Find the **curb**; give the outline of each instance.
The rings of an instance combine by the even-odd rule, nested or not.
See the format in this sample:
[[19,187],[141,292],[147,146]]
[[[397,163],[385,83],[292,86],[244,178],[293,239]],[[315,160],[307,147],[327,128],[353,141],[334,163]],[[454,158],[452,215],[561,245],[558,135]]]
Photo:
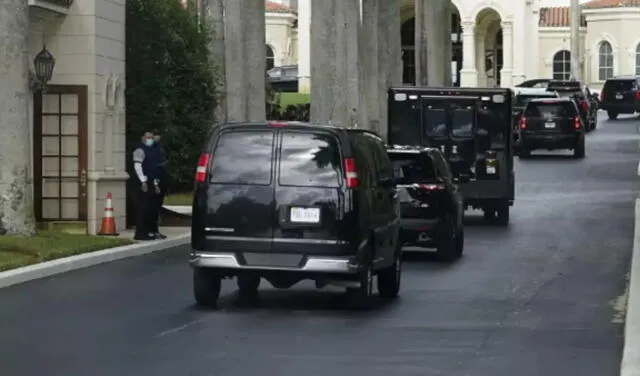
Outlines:
[[634,240],[630,273],[628,298],[624,332],[624,345],[620,371],[620,376],[640,376],[640,199],[636,199],[635,204],[635,211]]
[[185,234],[174,238],[156,241],[134,244],[97,251],[58,259],[2,272],[0,272],[0,289],[6,287],[71,271],[118,260],[147,254],[175,247],[190,244],[190,234]]

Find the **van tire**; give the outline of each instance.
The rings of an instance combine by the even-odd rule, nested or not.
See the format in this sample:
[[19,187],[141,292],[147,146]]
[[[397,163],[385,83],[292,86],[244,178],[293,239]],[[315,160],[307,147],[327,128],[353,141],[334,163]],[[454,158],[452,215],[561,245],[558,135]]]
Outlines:
[[518,156],[521,159],[526,159],[531,157],[531,151],[528,147],[523,144],[520,147],[519,153]]
[[499,204],[496,210],[497,213],[496,218],[496,223],[501,226],[506,226],[509,224],[510,218],[510,208],[508,204],[509,203],[502,203],[500,204]]
[[585,141],[584,137],[581,137],[577,143],[574,149],[574,157],[580,159],[585,157]]
[[217,274],[215,270],[204,268],[197,268],[193,268],[193,290],[195,301],[198,306],[209,308],[216,308],[217,303],[220,295],[221,287],[221,277]]
[[347,294],[348,304],[355,309],[369,309],[372,300],[373,290],[373,271],[371,261],[365,263],[365,268],[359,272],[357,280],[360,284],[360,286],[356,288],[347,288]]
[[464,228],[461,228],[458,232],[457,236],[456,237],[456,252],[455,252],[458,258],[461,257],[464,251]]
[[253,299],[257,298],[258,294],[258,290],[261,282],[261,278],[259,276],[250,274],[241,274],[237,276],[237,285],[239,290],[239,294],[240,298],[249,299]]
[[446,234],[447,233],[446,238],[440,240],[436,250],[436,255],[438,259],[442,261],[449,262],[453,261],[459,257],[457,253],[457,237],[458,233],[454,223],[451,220],[447,226]]
[[402,248],[399,238],[398,240],[394,256],[394,261],[393,265],[379,271],[377,278],[377,283],[379,294],[382,297],[388,299],[392,299],[397,297],[400,291],[402,271]]
[[607,111],[608,118],[611,120],[613,120],[617,119],[618,115],[617,113],[611,111]]

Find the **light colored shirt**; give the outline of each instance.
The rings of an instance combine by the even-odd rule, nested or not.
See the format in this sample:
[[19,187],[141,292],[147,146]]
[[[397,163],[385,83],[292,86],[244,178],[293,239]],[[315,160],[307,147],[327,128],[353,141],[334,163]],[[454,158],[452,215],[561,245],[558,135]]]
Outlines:
[[148,180],[143,171],[142,164],[144,161],[146,157],[144,150],[142,148],[138,148],[134,150],[133,155],[134,169],[139,180],[143,183],[147,182],[147,180]]

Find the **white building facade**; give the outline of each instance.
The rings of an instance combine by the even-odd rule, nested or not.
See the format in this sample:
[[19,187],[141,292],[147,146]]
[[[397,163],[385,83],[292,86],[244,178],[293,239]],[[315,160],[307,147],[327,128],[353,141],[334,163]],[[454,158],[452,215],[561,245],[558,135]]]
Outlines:
[[[472,87],[477,86],[493,86],[510,87],[528,79],[541,78],[568,78],[571,66],[569,7],[542,7],[539,0],[452,0],[452,80],[456,85]],[[580,28],[581,41],[580,58],[584,81],[595,88],[601,87],[606,78],[616,75],[640,74],[640,36],[630,30],[640,30],[640,0],[593,0],[582,5],[582,20]],[[277,2],[267,2],[267,39],[272,46],[285,46],[293,40],[297,41],[297,48],[280,49],[274,60],[274,65],[297,64],[301,81],[301,91],[307,91],[310,73],[309,50],[310,0],[298,0],[293,8],[284,0]],[[411,84],[415,81],[414,52],[415,0],[394,0],[399,2],[402,26],[403,77],[404,83]],[[279,30],[283,24],[275,14],[287,13],[290,31]],[[270,9],[278,9],[277,13],[268,13]]]
[[100,224],[107,193],[112,194],[116,221],[118,229],[125,229],[126,191],[125,110],[124,96],[125,84],[125,0],[29,0],[29,33],[27,39],[29,69],[33,70],[33,58],[45,47],[55,59],[53,74],[44,92],[32,87],[27,116],[31,131],[32,177],[36,220],[45,225],[68,226],[77,231],[95,234]]

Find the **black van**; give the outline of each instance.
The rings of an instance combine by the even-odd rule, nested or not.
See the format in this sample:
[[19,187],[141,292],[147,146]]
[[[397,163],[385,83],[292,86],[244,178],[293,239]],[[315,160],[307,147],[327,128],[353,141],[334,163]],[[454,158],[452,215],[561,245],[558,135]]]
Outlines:
[[193,286],[196,303],[214,307],[219,297],[221,279],[236,277],[241,297],[256,297],[262,277],[276,288],[288,288],[302,280],[313,279],[319,289],[327,285],[342,285],[357,305],[365,304],[372,295],[373,278],[376,274],[380,296],[392,298],[399,293],[401,273],[400,213],[392,166],[381,138],[375,133],[363,130],[292,122],[275,123],[241,123],[221,125],[215,128],[200,158],[196,173],[192,220],[192,250],[189,261],[193,269]]
[[616,119],[619,114],[632,114],[635,112],[640,112],[640,77],[632,76],[622,76],[608,79],[605,83],[602,90],[600,99],[601,103],[601,108],[607,111],[609,119]]

